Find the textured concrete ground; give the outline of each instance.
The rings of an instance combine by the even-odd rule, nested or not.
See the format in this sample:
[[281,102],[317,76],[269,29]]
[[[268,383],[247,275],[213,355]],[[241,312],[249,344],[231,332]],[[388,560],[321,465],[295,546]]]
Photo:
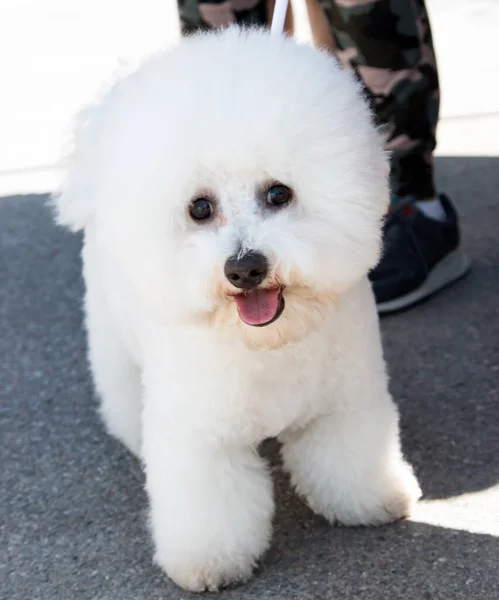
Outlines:
[[[421,479],[426,498],[412,520],[377,529],[333,529],[310,513],[288,488],[276,465],[278,508],[274,543],[257,576],[245,586],[222,593],[221,600],[404,600],[493,600],[499,597],[497,566],[499,562],[499,211],[499,159],[489,158],[451,158],[438,160],[440,186],[453,196],[462,214],[464,237],[475,266],[467,279],[413,311],[384,319],[382,326],[393,391],[401,409],[404,446]],[[175,588],[152,563],[152,554],[146,527],[146,503],[140,466],[123,448],[104,433],[97,417],[85,360],[85,342],[81,324],[80,240],[53,227],[42,196],[0,198],[0,369],[1,481],[0,598],[9,600],[147,600],[195,598]],[[272,444],[266,451],[275,457]]]

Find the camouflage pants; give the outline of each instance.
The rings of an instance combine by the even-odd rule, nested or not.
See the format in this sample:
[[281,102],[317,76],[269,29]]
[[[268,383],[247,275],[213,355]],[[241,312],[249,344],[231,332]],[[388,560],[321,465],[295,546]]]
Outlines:
[[[330,27],[337,56],[344,66],[354,70],[364,84],[367,96],[372,104],[378,123],[385,126],[386,148],[392,152],[392,191],[395,196],[412,195],[422,199],[434,197],[433,151],[436,144],[435,136],[439,110],[439,83],[430,27],[424,0],[319,0]],[[182,25],[185,33],[201,28],[222,27],[236,22],[242,24],[266,24],[266,0],[178,0]]]

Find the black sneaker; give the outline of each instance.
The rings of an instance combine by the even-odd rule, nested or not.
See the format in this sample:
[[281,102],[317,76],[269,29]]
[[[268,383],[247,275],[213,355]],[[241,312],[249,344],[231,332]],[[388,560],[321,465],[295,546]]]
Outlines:
[[441,195],[440,200],[447,216],[446,221],[438,221],[426,216],[420,211],[413,198],[405,198],[398,203],[387,216],[384,227],[384,243],[382,259],[369,275],[375,296],[378,312],[381,314],[393,312],[407,308],[437,292],[466,274],[470,266],[470,261],[460,246],[460,236],[457,213],[450,201],[445,195]]

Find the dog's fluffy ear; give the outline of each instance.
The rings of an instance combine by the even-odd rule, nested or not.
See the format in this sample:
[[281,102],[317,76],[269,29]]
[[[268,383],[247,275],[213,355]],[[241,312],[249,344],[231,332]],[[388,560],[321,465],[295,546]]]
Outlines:
[[92,117],[93,109],[89,108],[82,111],[77,117],[75,121],[70,147],[67,152],[64,164],[65,174],[59,189],[52,194],[51,202],[56,212],[56,219],[59,224],[67,227],[73,231],[83,230],[92,218],[94,212],[97,181],[96,180],[96,171],[93,164],[96,160],[93,136]]

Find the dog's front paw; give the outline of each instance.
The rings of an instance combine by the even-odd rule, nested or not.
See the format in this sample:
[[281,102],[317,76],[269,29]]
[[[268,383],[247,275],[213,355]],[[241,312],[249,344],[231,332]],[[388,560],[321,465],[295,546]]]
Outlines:
[[391,480],[380,485],[379,489],[362,489],[357,498],[352,498],[348,504],[336,507],[336,519],[341,525],[353,526],[357,525],[376,526],[399,520],[410,516],[413,507],[422,494],[418,482],[409,465],[403,463],[397,474],[392,476]]
[[193,562],[173,560],[166,560],[156,554],[155,561],[175,584],[187,591],[193,592],[216,591],[228,586],[243,583],[251,577],[255,565],[251,557],[235,559],[221,558],[217,561],[215,556],[211,561],[204,562]]

